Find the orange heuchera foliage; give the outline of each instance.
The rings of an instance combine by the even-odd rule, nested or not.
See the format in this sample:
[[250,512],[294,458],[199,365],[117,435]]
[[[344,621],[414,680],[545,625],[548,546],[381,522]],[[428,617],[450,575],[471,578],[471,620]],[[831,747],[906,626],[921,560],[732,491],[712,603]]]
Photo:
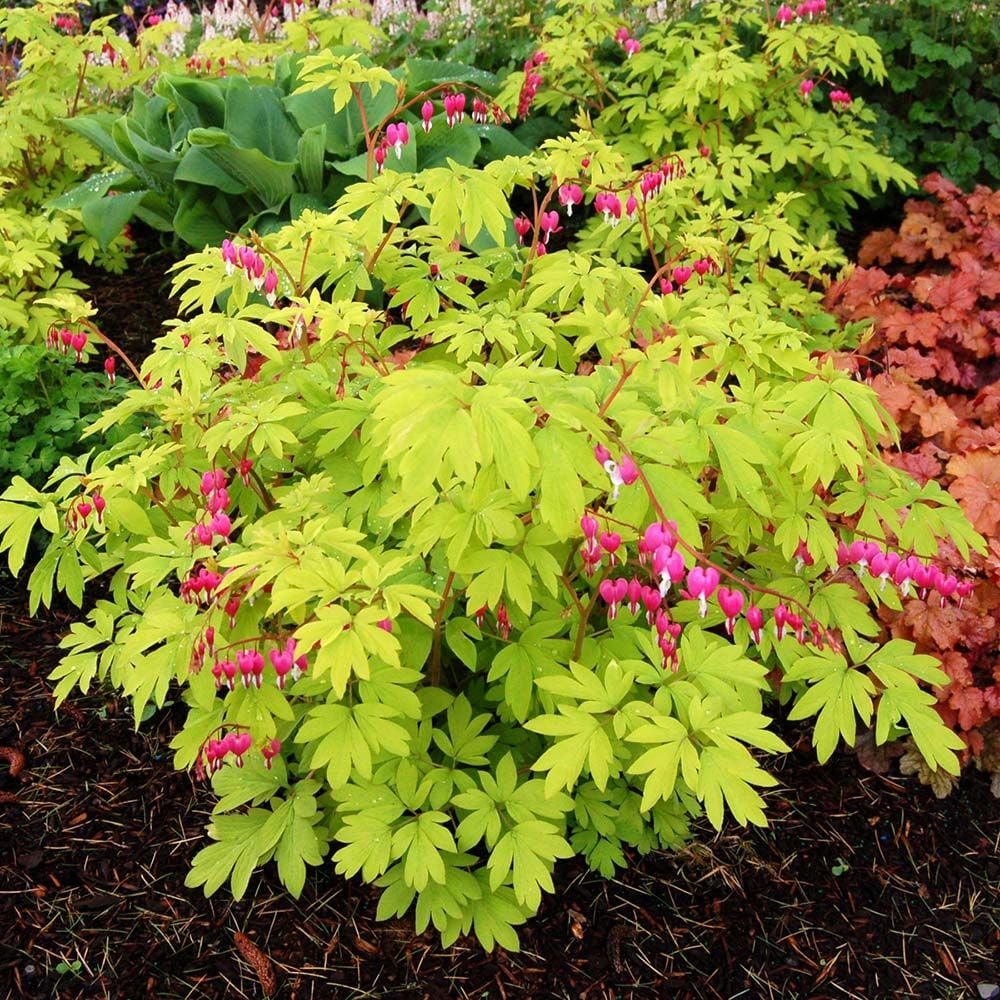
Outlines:
[[930,198],[909,200],[900,230],[882,230],[869,236],[859,250],[859,266],[829,289],[826,306],[843,321],[871,321],[871,336],[861,345],[858,369],[865,372],[901,431],[901,448],[888,450],[885,458],[923,482],[936,478],[959,502],[974,525],[988,539],[989,551],[966,565],[954,550],[941,552],[943,568],[976,577],[977,587],[962,607],[913,600],[899,613],[886,613],[886,624],[893,634],[914,640],[922,650],[939,656],[951,683],[935,691],[941,716],[965,738],[972,759],[1000,775],[996,749],[1000,744],[1000,498],[1000,192],[981,187],[968,195],[936,173],[921,183]]

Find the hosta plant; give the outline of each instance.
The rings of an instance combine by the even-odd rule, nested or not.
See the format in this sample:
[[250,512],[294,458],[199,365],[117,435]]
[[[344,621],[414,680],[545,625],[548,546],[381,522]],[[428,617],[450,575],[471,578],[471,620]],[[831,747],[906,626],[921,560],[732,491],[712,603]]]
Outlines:
[[[992,774],[994,792],[1000,796],[1000,669],[996,657],[997,622],[1000,618],[1000,374],[996,358],[1000,344],[1000,193],[981,187],[967,195],[936,173],[921,182],[929,198],[908,201],[906,215],[898,231],[884,229],[869,236],[860,249],[860,265],[830,289],[826,301],[844,322],[869,324],[871,334],[845,364],[864,373],[901,430],[899,446],[886,450],[886,459],[923,481],[936,481],[947,488],[990,544],[986,553],[969,557],[948,546],[942,553],[942,563],[976,583],[961,606],[919,593],[901,610],[886,616],[893,635],[915,641],[921,649],[940,657],[949,681],[935,689],[939,713],[962,737],[968,748],[963,756]],[[952,777],[929,771],[912,762],[942,797],[954,787]]]
[[[267,233],[309,209],[326,210],[354,179],[385,169],[419,170],[451,159],[469,165],[482,150],[490,156],[528,150],[498,126],[502,117],[484,88],[497,85],[492,75],[455,63],[414,58],[394,72],[377,65],[355,47],[338,43],[314,55],[282,55],[272,67],[235,69],[231,58],[220,73],[160,74],[150,95],[138,88],[125,115],[101,111],[67,120],[66,125],[92,142],[123,169],[94,175],[53,203],[55,207],[80,209],[87,229],[104,245],[135,216],[197,250],[247,228]],[[351,36],[357,21],[344,15],[328,21],[341,27],[335,42]],[[449,103],[460,99],[463,111],[450,114]],[[417,130],[426,133],[420,144],[408,140]]]

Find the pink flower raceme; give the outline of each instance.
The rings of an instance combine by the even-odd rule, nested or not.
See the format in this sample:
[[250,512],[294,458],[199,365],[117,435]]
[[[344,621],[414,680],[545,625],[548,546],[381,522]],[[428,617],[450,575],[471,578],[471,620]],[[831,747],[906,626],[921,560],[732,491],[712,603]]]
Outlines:
[[508,640],[511,630],[511,625],[505,605],[502,603],[497,606],[496,612],[497,626],[499,634],[504,641]]
[[610,567],[616,565],[616,554],[621,544],[621,536],[614,532],[605,532],[600,535],[599,543],[602,549],[608,554]]
[[295,658],[296,642],[290,637],[286,642],[284,649],[279,648],[269,650],[269,658],[276,674],[278,689],[284,689],[287,675],[292,674],[293,680],[297,680],[300,674],[297,670],[297,666]]
[[538,51],[523,64],[524,78],[519,97],[517,115],[521,118],[526,118],[539,87],[543,81],[541,74],[536,69],[546,61],[547,57],[544,52]]
[[72,334],[70,341],[70,345],[73,349],[78,363],[83,360],[83,352],[88,340],[87,332],[81,331]]
[[652,566],[653,575],[659,578],[659,593],[662,597],[666,597],[672,585],[680,583],[684,578],[686,570],[683,555],[673,547],[665,544],[660,544],[653,553]]
[[443,100],[444,108],[446,116],[446,121],[449,128],[453,127],[464,120],[464,111],[466,102],[466,98],[464,93],[446,95]]
[[247,732],[230,733],[222,741],[224,752],[230,752],[234,755],[236,766],[242,768],[244,765],[243,760],[243,756],[250,747],[252,742],[251,735]]
[[264,277],[263,284],[263,289],[267,303],[272,306],[276,303],[277,296],[276,292],[278,284],[278,274],[272,269],[268,269]]
[[409,133],[407,124],[403,122],[391,123],[386,127],[385,138],[387,145],[393,148],[396,154],[397,159],[401,159],[403,146],[409,142]]
[[673,267],[672,275],[672,279],[675,286],[682,288],[691,278],[693,271],[691,267],[681,266]]

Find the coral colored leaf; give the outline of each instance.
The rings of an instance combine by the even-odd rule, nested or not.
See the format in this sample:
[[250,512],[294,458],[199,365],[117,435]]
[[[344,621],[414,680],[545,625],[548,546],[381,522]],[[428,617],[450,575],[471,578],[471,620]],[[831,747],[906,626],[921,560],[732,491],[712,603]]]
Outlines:
[[976,687],[966,687],[953,692],[948,700],[948,705],[957,711],[959,724],[962,730],[968,731],[979,725],[989,717],[986,708],[985,699],[983,691]]

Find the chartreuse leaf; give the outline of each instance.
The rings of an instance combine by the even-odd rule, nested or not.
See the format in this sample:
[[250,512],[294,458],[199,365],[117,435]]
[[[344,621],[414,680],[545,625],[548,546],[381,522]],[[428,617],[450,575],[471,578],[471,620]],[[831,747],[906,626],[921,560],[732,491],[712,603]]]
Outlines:
[[392,836],[406,808],[390,787],[384,784],[352,782],[343,792],[344,798],[341,806],[344,823],[335,832],[335,839],[345,844],[333,855],[337,873],[350,877],[361,871],[366,881],[373,881],[388,869],[392,861]]
[[491,852],[488,867],[490,874],[490,888],[494,891],[511,879],[517,902],[532,911],[537,909],[541,900],[541,890],[554,891],[551,874],[555,859],[572,857],[573,850],[554,824],[539,820],[528,820],[518,824],[501,838]]
[[866,605],[860,601],[854,588],[844,583],[831,583],[819,587],[813,594],[809,604],[810,610],[821,625],[838,628],[847,638],[859,635],[868,636],[878,635],[879,629],[878,623],[873,619]]
[[335,790],[344,786],[355,772],[364,779],[372,779],[373,760],[382,750],[397,756],[407,756],[409,746],[409,734],[404,727],[391,720],[400,714],[398,710],[386,704],[363,702],[355,705],[337,704],[316,705],[311,709],[296,735],[296,742],[309,744],[311,751],[310,763],[313,768],[326,767],[326,774],[330,787]]
[[666,801],[673,795],[680,766],[683,758],[685,765],[685,776],[697,774],[698,754],[691,741],[688,729],[678,719],[656,714],[651,722],[639,726],[625,737],[627,741],[654,745],[642,754],[626,769],[629,774],[647,775],[643,787],[643,794],[640,808],[644,812],[661,800]]
[[613,757],[611,744],[599,717],[565,705],[560,707],[561,715],[540,716],[525,723],[525,727],[544,735],[560,738],[532,764],[532,770],[548,772],[545,779],[546,794],[551,794],[562,788],[572,789],[587,765],[598,786],[606,784]]
[[7,550],[7,563],[11,574],[16,576],[23,566],[31,534],[41,514],[41,509],[20,503],[0,501],[0,551]]
[[903,720],[921,754],[930,767],[956,775],[960,772],[960,761],[955,752],[965,749],[965,743],[942,719],[934,707],[938,700],[932,694],[918,687],[916,680],[939,686],[947,685],[948,678],[934,656],[913,653],[913,644],[903,639],[893,639],[868,657],[866,665],[884,688],[879,699],[876,721],[876,741],[881,744],[888,739],[893,727]]
[[318,806],[316,795],[321,789],[320,783],[312,780],[304,780],[296,783],[292,790],[291,808],[287,823],[276,848],[274,855],[282,883],[296,899],[300,896],[304,885],[307,865],[317,866],[322,863],[328,840],[328,835],[322,822],[324,815]]
[[716,829],[721,829],[723,821],[723,804],[741,825],[749,823],[760,826],[768,825],[763,810],[764,802],[752,786],[774,786],[778,780],[761,769],[746,749],[738,744],[730,743],[725,745],[705,747],[700,756],[698,794],[705,807],[706,816]]
[[727,424],[709,426],[708,434],[719,460],[721,475],[720,482],[733,499],[745,501],[757,512],[766,516],[770,514],[770,505],[763,487],[761,476],[753,465],[765,463],[766,458],[756,441],[743,431]]
[[818,715],[814,737],[818,760],[822,763],[829,759],[842,737],[852,747],[855,741],[858,715],[867,726],[873,714],[873,698],[877,689],[868,674],[850,666],[842,655],[828,652],[826,655],[801,657],[784,675],[787,682],[803,680],[811,681],[809,688],[798,697],[789,715],[789,719],[796,720]]
[[421,813],[415,818],[398,826],[393,834],[391,853],[393,860],[404,858],[403,876],[406,884],[419,891],[424,889],[429,882],[444,883],[446,876],[446,867],[441,852],[456,852],[458,848],[451,833],[447,828],[450,818],[446,813],[431,810]]
[[201,849],[194,859],[192,868],[185,878],[185,885],[190,888],[202,886],[206,897],[212,895],[228,878],[235,899],[241,899],[247,889],[252,872],[267,859],[284,833],[286,826],[294,815],[291,802],[287,800],[278,804],[277,809],[252,808],[247,813],[214,817],[207,833],[218,842]]
[[471,704],[463,694],[452,701],[447,710],[447,732],[437,727],[433,731],[433,740],[436,746],[449,758],[454,762],[474,766],[481,766],[487,763],[486,755],[496,743],[496,736],[483,735],[483,730],[491,723],[491,715],[483,713],[473,716]]
[[566,445],[566,439],[576,438],[577,434],[569,429],[550,424],[533,437],[541,469],[541,486],[539,506],[542,521],[551,527],[556,537],[563,540],[573,537],[579,530],[579,513],[585,506],[583,487],[579,474],[571,458],[573,451]]
[[475,876],[482,890],[479,898],[471,900],[467,908],[461,931],[467,933],[472,930],[483,947],[488,951],[498,944],[508,951],[519,951],[519,939],[513,927],[524,922],[533,911],[518,902],[514,893],[510,888],[503,886],[493,889],[489,882],[492,878],[491,873],[483,869],[476,869]]
[[287,771],[281,755],[274,760],[270,769],[265,767],[263,757],[258,754],[252,754],[247,758],[243,768],[228,767],[220,769],[212,778],[212,786],[219,798],[212,809],[213,815],[228,813],[248,803],[257,806],[271,798],[282,788],[287,787]]
[[[489,871],[481,867],[470,874],[449,865],[445,884],[431,883],[419,894],[405,882],[402,865],[397,864],[376,881],[376,885],[384,888],[375,916],[381,920],[405,914],[415,899],[429,892],[429,901],[421,915],[421,921],[431,918],[441,932],[443,945],[448,948],[460,934],[474,932],[484,948],[491,951],[497,944],[509,951],[519,951],[519,941],[513,927],[524,922],[532,911],[518,904],[510,886],[501,886],[494,890],[489,887]],[[469,855],[458,855],[459,860]],[[418,901],[418,912],[422,909]]]

